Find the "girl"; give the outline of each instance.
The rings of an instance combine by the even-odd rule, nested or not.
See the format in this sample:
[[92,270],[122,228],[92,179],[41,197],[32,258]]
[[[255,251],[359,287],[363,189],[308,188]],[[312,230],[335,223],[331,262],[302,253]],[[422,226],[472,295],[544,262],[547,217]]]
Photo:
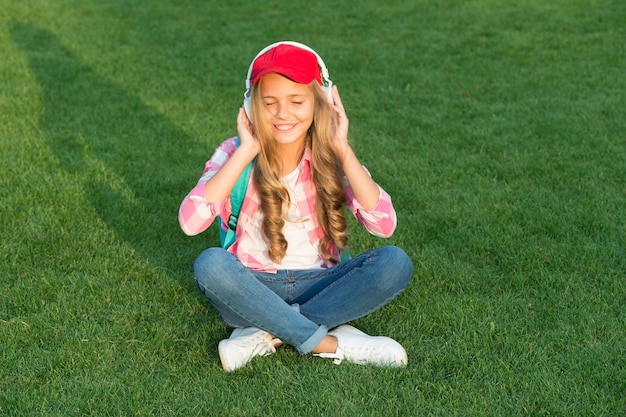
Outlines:
[[237,117],[238,136],[224,141],[206,164],[202,177],[180,205],[179,222],[185,234],[194,235],[206,230],[217,216],[225,226],[231,214],[230,194],[238,178],[252,160],[254,165],[236,228],[236,242],[227,249],[210,248],[201,253],[194,263],[194,274],[199,289],[217,310],[226,324],[234,329],[229,339],[220,341],[218,349],[223,369],[232,371],[243,366],[256,356],[267,356],[284,343],[294,346],[299,353],[334,359],[336,365],[345,360],[353,363],[403,367],[407,364],[407,354],[399,343],[388,337],[370,336],[345,323],[373,312],[385,305],[406,288],[412,275],[412,264],[405,252],[393,245],[374,249],[342,262],[347,246],[345,205],[370,233],[383,237],[390,237],[396,226],[396,215],[389,196],[372,178],[356,157],[348,141],[348,121],[337,89],[328,78],[326,67],[320,57],[305,45],[292,42],[279,42],[266,48],[253,60],[248,73],[246,100]]

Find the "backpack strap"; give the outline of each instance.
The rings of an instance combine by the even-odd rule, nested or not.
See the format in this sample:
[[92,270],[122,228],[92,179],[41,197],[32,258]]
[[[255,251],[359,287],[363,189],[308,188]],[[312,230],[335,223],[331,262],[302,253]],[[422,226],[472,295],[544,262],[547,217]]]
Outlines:
[[[232,211],[227,224],[228,228],[225,233],[221,224],[221,218],[218,218],[218,228],[220,235],[221,246],[225,249],[228,249],[235,241],[235,236],[238,219],[247,189],[254,162],[252,160],[245,168],[232,189],[230,197]],[[237,137],[237,146],[240,146],[240,139]]]

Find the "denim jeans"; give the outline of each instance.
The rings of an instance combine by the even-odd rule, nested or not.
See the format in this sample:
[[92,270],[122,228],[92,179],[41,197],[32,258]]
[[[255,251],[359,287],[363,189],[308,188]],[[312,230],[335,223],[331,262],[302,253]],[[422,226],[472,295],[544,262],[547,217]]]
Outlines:
[[221,248],[209,248],[200,254],[194,263],[194,274],[199,289],[215,307],[226,324],[232,327],[255,327],[266,331],[297,349],[300,354],[308,353],[318,345],[330,329],[373,312],[385,305],[404,290],[410,282],[412,271],[411,261],[404,251],[394,246],[386,246],[365,252],[347,261],[327,269],[307,270],[280,270],[276,273],[265,273],[252,270],[246,267],[232,254]]

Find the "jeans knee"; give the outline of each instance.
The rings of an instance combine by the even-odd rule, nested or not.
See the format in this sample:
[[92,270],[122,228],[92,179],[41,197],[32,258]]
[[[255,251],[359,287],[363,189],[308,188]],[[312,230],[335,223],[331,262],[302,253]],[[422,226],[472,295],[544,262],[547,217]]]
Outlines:
[[394,246],[386,246],[382,248],[382,256],[386,265],[389,265],[395,273],[394,274],[401,283],[405,286],[409,285],[412,275],[412,261],[405,251],[398,247]]
[[194,277],[200,289],[211,287],[211,282],[218,278],[221,274],[220,271],[225,262],[225,256],[231,255],[228,252],[221,248],[208,248],[201,253],[196,259],[194,263]]

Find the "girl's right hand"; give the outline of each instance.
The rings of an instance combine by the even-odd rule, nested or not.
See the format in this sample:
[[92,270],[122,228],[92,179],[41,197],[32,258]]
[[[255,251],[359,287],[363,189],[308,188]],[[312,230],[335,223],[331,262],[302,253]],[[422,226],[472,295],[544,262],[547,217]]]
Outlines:
[[246,149],[250,152],[255,156],[260,152],[260,144],[256,136],[254,131],[254,127],[251,122],[248,118],[242,106],[238,112],[237,123],[237,127],[238,135],[240,139],[240,148]]

